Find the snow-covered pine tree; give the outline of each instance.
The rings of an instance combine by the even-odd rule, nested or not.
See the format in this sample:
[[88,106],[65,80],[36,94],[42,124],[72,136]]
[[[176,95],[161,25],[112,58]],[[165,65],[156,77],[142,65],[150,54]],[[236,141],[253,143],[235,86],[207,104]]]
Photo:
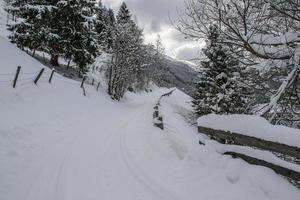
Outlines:
[[60,39],[61,53],[66,59],[71,59],[78,65],[79,69],[79,73],[81,76],[85,74],[87,70],[87,65],[92,63],[94,58],[96,54],[97,47],[93,36],[93,32],[94,24],[93,26],[94,5],[95,1],[83,0],[71,0],[67,1],[59,1],[57,4],[57,12],[56,17],[58,17],[57,23],[59,24],[59,29],[58,35]]
[[152,76],[155,77],[156,80],[159,80],[162,75],[162,68],[163,70],[166,66],[166,61],[164,56],[165,54],[165,48],[163,44],[162,39],[160,35],[157,35],[157,37],[154,48],[153,66],[154,71],[153,72]]
[[126,3],[124,1],[121,5],[116,18],[117,18],[118,25],[119,24],[125,24],[131,21],[132,21],[132,16],[128,8]]
[[226,46],[218,42],[220,37],[217,25],[211,25],[209,32],[207,36],[207,46],[203,51],[206,56],[208,60],[203,62],[202,61],[203,71],[199,81],[197,84],[197,89],[196,93],[194,97],[195,99],[193,102],[195,110],[198,115],[204,115],[212,113],[220,114],[239,113],[243,113],[245,110],[245,100],[242,96],[241,85],[239,85],[238,79],[235,68],[237,65],[237,61],[231,56],[227,53]]
[[115,31],[116,21],[114,11],[112,9],[108,9],[108,13],[106,25],[107,26],[106,29],[107,38],[106,39],[107,46],[107,50],[110,52],[113,47],[113,42],[115,35]]
[[136,24],[132,19],[131,14],[125,3],[122,4],[118,13],[115,31],[113,47],[113,55],[109,78],[109,85],[108,92],[112,97],[114,99],[118,100],[123,97],[124,94],[128,87],[134,87],[136,81],[138,68],[142,66],[138,56],[143,42],[142,34],[142,30],[140,30]]
[[95,27],[96,34],[98,43],[104,51],[105,50],[106,50],[108,45],[107,44],[108,33],[109,19],[109,14],[107,8],[103,5],[102,0],[100,0],[98,3],[96,10],[96,14]]
[[33,51],[33,56],[36,50],[41,49],[45,46],[47,33],[47,29],[45,21],[45,14],[49,8],[48,4],[46,0],[14,0],[11,4],[11,8],[18,18],[17,22],[11,24],[9,29],[12,31],[10,38],[12,42],[16,43],[18,47],[23,48],[21,49],[27,48]]
[[110,52],[112,48],[113,43],[113,39],[115,30],[115,26],[116,20],[114,15],[114,11],[111,9],[106,8],[103,4],[101,0],[100,2],[99,0],[96,12],[95,30],[97,34],[97,38],[98,42],[102,49],[106,52]]

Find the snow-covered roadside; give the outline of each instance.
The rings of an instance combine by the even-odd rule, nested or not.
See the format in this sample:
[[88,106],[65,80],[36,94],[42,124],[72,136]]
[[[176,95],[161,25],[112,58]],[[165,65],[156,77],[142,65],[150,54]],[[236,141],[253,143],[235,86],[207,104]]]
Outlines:
[[[294,197],[290,196],[291,191],[287,192],[285,197],[281,196],[284,189],[277,190],[279,188],[284,187],[283,180],[270,169],[258,166],[248,164],[241,160],[222,155],[221,150],[225,151],[225,147],[220,145],[215,142],[208,139],[205,135],[197,134],[196,128],[185,122],[182,113],[188,113],[192,109],[190,103],[191,99],[180,91],[176,90],[170,98],[164,98],[162,102],[161,112],[164,118],[165,131],[161,131],[162,135],[158,135],[165,144],[157,148],[159,153],[164,153],[171,158],[170,153],[177,157],[175,158],[171,168],[166,167],[165,171],[160,171],[160,166],[154,166],[150,169],[156,168],[159,173],[156,178],[161,181],[168,176],[168,183],[172,183],[169,190],[177,191],[177,196],[182,197],[178,199],[186,199],[183,193],[187,192],[193,196],[198,196],[198,199],[240,199],[242,194],[243,199],[276,199],[285,198],[289,199],[299,198],[299,193]],[[206,145],[204,146],[199,145],[198,140],[205,141]],[[299,169],[298,166],[290,165],[291,169]],[[156,156],[149,156],[150,161],[149,164],[154,162],[151,158]],[[158,146],[154,139],[152,146]],[[160,159],[154,163],[164,163]],[[147,162],[143,168],[146,169]],[[161,147],[165,148],[163,151]]]

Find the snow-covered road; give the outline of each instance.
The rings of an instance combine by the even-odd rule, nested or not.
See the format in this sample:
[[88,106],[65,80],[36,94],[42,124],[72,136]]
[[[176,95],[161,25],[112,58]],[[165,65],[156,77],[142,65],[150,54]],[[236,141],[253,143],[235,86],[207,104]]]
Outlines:
[[[37,178],[33,182],[28,191],[27,199],[61,200],[62,199],[78,200],[87,199],[99,199],[99,197],[106,199],[132,199],[140,194],[146,195],[147,199],[156,199],[156,193],[149,192],[147,184],[140,180],[143,179],[135,174],[132,168],[138,166],[131,166],[128,145],[125,141],[127,137],[131,137],[131,133],[129,127],[135,127],[135,124],[144,123],[145,115],[149,114],[149,109],[145,109],[138,107],[126,112],[126,116],[113,116],[113,118],[102,119],[97,128],[92,130],[83,127],[75,132],[76,135],[57,142],[44,151],[47,153],[37,160],[40,164],[36,174]],[[116,193],[116,188],[120,189]]]

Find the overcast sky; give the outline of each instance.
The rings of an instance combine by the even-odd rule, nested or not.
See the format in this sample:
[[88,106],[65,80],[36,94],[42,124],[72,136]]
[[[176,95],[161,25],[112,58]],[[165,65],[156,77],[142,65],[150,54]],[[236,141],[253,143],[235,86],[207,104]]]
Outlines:
[[[176,9],[183,9],[184,5],[184,0],[125,0],[126,3],[134,16],[136,16],[138,20],[139,26],[144,29],[144,34],[146,43],[155,43],[158,34],[160,34],[164,45],[166,50],[166,54],[172,57],[182,60],[190,60],[195,58],[198,56],[199,48],[199,43],[186,40],[179,32],[174,29],[170,22],[169,17],[175,19],[177,13]],[[103,0],[103,3],[107,6],[117,10],[122,2],[122,0]]]

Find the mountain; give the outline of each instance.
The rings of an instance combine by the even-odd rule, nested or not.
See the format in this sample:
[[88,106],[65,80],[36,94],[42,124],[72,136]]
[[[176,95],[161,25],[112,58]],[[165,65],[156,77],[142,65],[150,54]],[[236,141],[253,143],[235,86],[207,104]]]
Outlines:
[[170,88],[174,87],[178,88],[187,94],[191,96],[193,96],[195,88],[194,85],[197,79],[197,76],[199,72],[195,69],[195,66],[193,66],[182,61],[177,60],[167,56],[165,56],[165,61],[166,65],[161,69],[161,75],[154,80],[155,84],[159,86],[160,87],[165,87]]

